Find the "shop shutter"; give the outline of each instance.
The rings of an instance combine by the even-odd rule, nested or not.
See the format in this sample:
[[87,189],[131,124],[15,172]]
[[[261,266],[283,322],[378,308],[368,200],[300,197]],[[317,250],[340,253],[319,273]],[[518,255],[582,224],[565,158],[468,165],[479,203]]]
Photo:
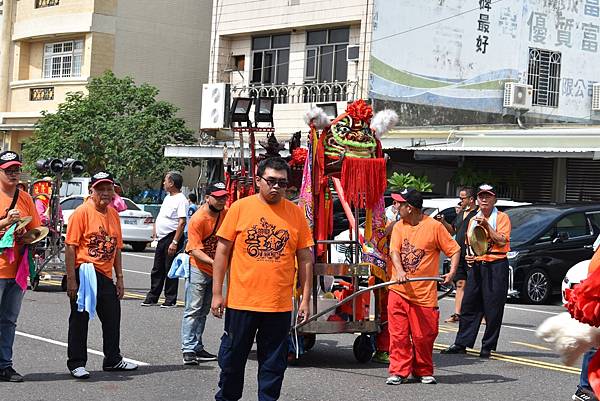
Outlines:
[[600,202],[600,161],[579,159],[567,159],[567,179],[566,202]]

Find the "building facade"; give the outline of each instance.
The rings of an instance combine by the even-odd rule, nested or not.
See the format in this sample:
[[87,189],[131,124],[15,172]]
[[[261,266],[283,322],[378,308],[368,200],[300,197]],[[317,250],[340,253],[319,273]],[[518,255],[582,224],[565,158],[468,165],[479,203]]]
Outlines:
[[169,101],[180,108],[179,116],[185,119],[190,130],[198,131],[202,85],[208,78],[211,9],[212,0],[167,0],[155,1],[133,0],[4,0],[0,33],[0,128],[3,148],[19,151],[25,138],[30,136],[42,110],[54,111],[65,99],[68,92],[83,91],[90,78],[101,75],[105,70],[112,70],[118,76],[131,76],[138,84],[146,82],[160,88],[159,98]]
[[[392,135],[411,141],[400,145],[418,165],[445,165],[449,168],[443,177],[436,177],[438,188],[446,186],[450,195],[455,189],[454,185],[469,174],[487,178],[500,184],[504,196],[531,201],[600,201],[599,171],[600,147],[600,112],[591,105],[600,95],[600,87],[594,90],[594,85],[600,78],[597,67],[599,61],[600,8],[597,0],[508,0],[497,2],[486,0],[425,2],[414,0],[395,2],[376,0],[374,8],[370,95],[376,108],[395,108],[400,116],[400,125]],[[509,81],[523,87],[527,106],[511,105],[506,85]],[[421,127],[415,135],[413,126]]]
[[212,39],[210,73],[210,82],[225,82],[231,84],[231,97],[250,96],[273,96],[276,101],[274,116],[277,131],[286,134],[305,128],[302,115],[315,103],[338,102],[344,109],[346,101],[367,96],[372,10],[372,1],[350,0],[341,5],[338,1],[274,0],[241,2],[233,0],[225,0],[213,3]]

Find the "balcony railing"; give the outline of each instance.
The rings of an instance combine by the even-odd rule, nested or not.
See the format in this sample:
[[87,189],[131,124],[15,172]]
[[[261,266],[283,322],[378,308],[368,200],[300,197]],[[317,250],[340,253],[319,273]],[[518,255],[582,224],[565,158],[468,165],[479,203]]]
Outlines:
[[60,0],[35,0],[35,8],[41,8],[45,7],[58,6]]
[[276,85],[254,84],[239,86],[235,86],[231,88],[231,95],[234,97],[274,97],[277,104],[298,103],[315,103],[345,101],[351,101],[356,99],[358,88],[358,81],[335,81],[333,82],[295,84],[282,84]]

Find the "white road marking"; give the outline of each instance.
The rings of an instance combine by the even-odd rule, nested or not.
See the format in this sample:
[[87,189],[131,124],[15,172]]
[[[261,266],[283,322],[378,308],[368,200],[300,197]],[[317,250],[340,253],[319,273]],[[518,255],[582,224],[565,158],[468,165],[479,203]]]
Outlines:
[[126,272],[130,272],[139,274],[150,275],[150,273],[127,269],[121,269]]
[[[556,315],[560,314],[562,312],[556,312],[544,311],[540,310],[521,307],[511,306],[512,305],[507,305],[506,304],[505,309],[510,309],[523,311],[541,313],[541,314]],[[447,298],[442,298],[442,300],[454,302],[454,299],[449,298],[445,297]]]
[[[25,337],[33,339],[64,347],[68,347],[68,344],[63,342],[42,337],[18,331],[16,331],[16,334]],[[128,358],[123,358],[124,361],[134,363],[140,366],[147,366],[150,364],[143,362],[139,361]],[[88,348],[87,352],[91,354],[98,355],[104,357],[104,354],[100,351],[95,350]]]
[[130,253],[126,252],[123,252],[122,255],[129,256],[144,258],[149,259],[154,259],[154,256],[141,255],[137,254]]
[[502,327],[505,328],[510,328],[512,329],[525,331],[532,332],[536,332],[536,330],[535,329],[531,329],[519,327],[508,325],[503,324]]

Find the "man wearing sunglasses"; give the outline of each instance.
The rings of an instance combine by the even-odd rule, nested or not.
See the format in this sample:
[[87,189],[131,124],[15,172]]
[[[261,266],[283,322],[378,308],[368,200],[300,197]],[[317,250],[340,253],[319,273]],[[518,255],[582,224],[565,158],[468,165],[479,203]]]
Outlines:
[[[245,365],[255,337],[257,345],[258,372],[258,400],[278,400],[287,364],[288,345],[287,340],[290,328],[294,279],[297,264],[302,295],[297,321],[301,322],[308,318],[312,276],[312,256],[310,248],[313,244],[313,239],[302,209],[284,198],[290,172],[288,164],[279,157],[264,160],[259,163],[256,173],[256,183],[260,193],[234,202],[217,233],[219,240],[213,264],[213,299],[211,309],[215,316],[221,318],[226,307],[224,330],[218,357],[221,370],[217,400],[233,401],[242,398]],[[223,281],[231,255],[226,303],[222,294]]]
[[[13,248],[14,260],[10,262],[9,252],[3,252],[0,256],[0,380],[12,382],[23,382],[23,377],[14,370],[12,363],[12,349],[15,337],[16,324],[24,294],[23,289],[17,284],[16,279],[17,268],[22,256],[22,245],[16,244]],[[33,220],[26,226],[28,230],[41,225],[34,203],[30,195],[16,188],[19,183],[22,164],[17,153],[10,151],[5,151],[0,154],[0,236],[4,235],[6,231],[22,217],[31,216]]]
[[190,274],[185,283],[185,306],[181,330],[183,361],[184,365],[196,365],[200,362],[216,360],[216,356],[205,350],[202,340],[207,315],[209,314],[212,298],[212,289],[213,261],[218,241],[216,234],[227,213],[225,206],[228,197],[228,193],[224,183],[218,182],[208,186],[205,202],[192,216],[189,221],[186,251],[190,256]]

